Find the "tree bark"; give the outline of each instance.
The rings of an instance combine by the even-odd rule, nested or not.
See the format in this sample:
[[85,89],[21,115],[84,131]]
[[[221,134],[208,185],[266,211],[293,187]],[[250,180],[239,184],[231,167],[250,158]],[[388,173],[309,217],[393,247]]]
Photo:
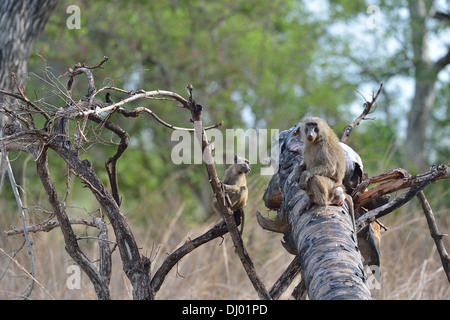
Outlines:
[[[59,0],[2,0],[0,3],[0,30],[3,30],[0,34],[0,88],[5,89],[14,89],[14,82],[10,75],[11,70],[20,77],[27,72],[27,63],[33,49],[35,41],[42,31],[47,21]],[[0,93],[0,104],[3,97]]]
[[329,206],[327,210],[317,215],[315,208],[301,213],[299,210],[308,199],[290,174],[284,186],[283,195],[292,195],[286,203],[287,221],[292,227],[292,235],[300,260],[302,268],[302,276],[305,282],[309,298],[313,300],[371,299],[366,275],[363,269],[362,261],[350,216],[346,207]]
[[[278,181],[283,200],[282,208],[286,213],[286,220],[291,227],[284,233],[285,246],[296,253],[300,258],[300,263],[302,271],[302,277],[305,281],[306,289],[310,299],[371,299],[371,296],[366,275],[364,271],[361,256],[357,244],[356,235],[353,230],[353,224],[347,207],[328,206],[327,210],[318,213],[313,209],[302,212],[304,205],[309,199],[299,187],[293,176],[294,167],[301,162],[301,146],[300,135],[295,134],[298,125],[280,134],[280,165]],[[351,179],[352,174],[347,175]]]
[[133,288],[133,299],[138,300],[150,300],[154,298],[150,287],[150,260],[140,255],[139,249],[129,226],[124,215],[120,212],[120,208],[112,195],[94,172],[91,167],[86,165],[75,152],[58,143],[49,143],[49,147],[55,151],[71,168],[73,173],[83,181],[92,192],[99,203],[103,208],[108,217],[115,234],[116,242],[119,250],[123,265],[123,269],[130,281]]

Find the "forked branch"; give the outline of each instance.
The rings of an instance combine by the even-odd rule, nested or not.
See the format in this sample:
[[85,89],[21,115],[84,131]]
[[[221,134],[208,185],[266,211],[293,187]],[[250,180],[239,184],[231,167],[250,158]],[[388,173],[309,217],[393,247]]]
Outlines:
[[192,92],[192,85],[188,85],[186,88],[189,93],[189,101],[185,107],[191,112],[193,122],[198,121],[201,125],[201,130],[196,130],[195,134],[199,143],[201,146],[203,157],[211,186],[215,195],[220,210],[228,229],[237,253],[246,272],[256,291],[261,299],[271,299],[271,298],[265,286],[258,275],[245,247],[235,221],[233,213],[225,200],[225,193],[219,180],[212,156],[212,147],[208,142],[205,130],[202,123],[202,112],[203,108],[193,99]]
[[[360,208],[369,202],[378,198],[386,194],[390,194],[403,189],[410,188],[407,192],[397,197],[388,203],[366,213],[361,216],[356,222],[357,229],[360,230],[369,223],[395,210],[417,196],[424,212],[430,231],[432,237],[435,242],[447,278],[450,284],[450,257],[445,248],[442,240],[444,235],[439,233],[437,225],[431,208],[422,190],[428,185],[442,179],[446,179],[450,178],[450,168],[444,164],[438,166],[432,166],[429,171],[412,176],[407,173],[404,169],[396,169],[384,174],[363,181],[354,191],[353,196],[355,208]],[[366,188],[372,183],[381,183],[369,190]]]
[[366,119],[366,117],[371,111],[375,104],[377,99],[383,88],[383,84],[381,84],[379,89],[377,93],[376,94],[372,94],[372,98],[371,102],[368,102],[364,103],[364,109],[360,116],[351,124],[347,126],[344,130],[343,136],[341,138],[341,142],[346,143],[347,139],[350,135],[351,134],[354,127],[358,125],[361,121]]

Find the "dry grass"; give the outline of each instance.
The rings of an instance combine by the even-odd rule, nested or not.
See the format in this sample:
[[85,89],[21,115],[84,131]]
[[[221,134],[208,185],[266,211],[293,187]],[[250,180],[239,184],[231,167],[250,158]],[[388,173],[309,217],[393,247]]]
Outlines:
[[[374,299],[450,299],[450,287],[442,269],[441,263],[422,213],[417,206],[412,205],[386,217],[381,221],[390,229],[382,235],[382,281],[380,289],[372,290]],[[254,299],[258,298],[235,253],[230,239],[228,235],[221,239],[217,239],[197,249],[186,257],[170,272],[156,297],[158,299]],[[86,275],[81,274],[81,288],[69,290],[66,284],[68,278],[67,267],[73,263],[65,252],[61,234],[57,229],[49,233],[32,234],[34,252],[36,259],[36,278],[48,292],[35,284],[31,299],[96,299],[95,293]],[[142,253],[151,258],[153,262],[152,267],[154,272],[168,254],[181,245],[189,238],[193,238],[201,234],[219,220],[215,216],[202,225],[192,227],[184,218],[184,207],[182,203],[177,210],[158,210],[167,214],[164,218],[155,216],[156,223],[146,226],[134,226],[133,229]],[[263,210],[261,184],[255,182],[249,186],[257,192],[246,208],[247,216],[244,234],[244,242],[259,274],[269,289],[293,258],[280,245],[281,235],[265,232],[258,226],[254,214],[255,210]],[[0,275],[7,270],[0,282],[0,299],[19,299],[30,281],[24,272],[1,253],[0,258]],[[131,286],[122,270],[119,254],[117,250],[113,254],[113,267],[111,285],[111,295],[113,299],[130,299]],[[1,233],[0,240],[0,247],[9,253],[20,246],[23,240],[22,236],[6,237]],[[441,233],[449,233],[450,219],[448,208],[435,212]],[[94,261],[97,255],[97,244],[95,240],[81,240],[83,248]],[[11,213],[0,217],[1,230],[7,229],[9,225],[18,223]],[[25,248],[16,256],[17,262],[28,269],[29,263]],[[299,279],[296,280],[280,299],[287,299]],[[95,231],[77,227],[77,233],[95,235]],[[143,203],[140,208],[145,212],[156,211],[147,204]],[[446,240],[446,247],[450,248],[449,240]],[[131,222],[133,213],[128,214]]]

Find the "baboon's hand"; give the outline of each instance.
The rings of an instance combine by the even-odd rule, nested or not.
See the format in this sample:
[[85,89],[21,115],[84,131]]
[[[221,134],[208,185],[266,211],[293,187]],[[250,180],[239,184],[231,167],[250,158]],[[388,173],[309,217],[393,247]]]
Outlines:
[[306,189],[307,176],[304,174],[306,173],[302,165],[299,165],[295,167],[294,172],[294,178],[297,183],[298,183],[300,188],[304,190]]
[[307,188],[307,183],[310,178],[310,175],[308,171],[304,171],[300,176],[300,178],[298,182],[299,186],[302,190],[306,190]]

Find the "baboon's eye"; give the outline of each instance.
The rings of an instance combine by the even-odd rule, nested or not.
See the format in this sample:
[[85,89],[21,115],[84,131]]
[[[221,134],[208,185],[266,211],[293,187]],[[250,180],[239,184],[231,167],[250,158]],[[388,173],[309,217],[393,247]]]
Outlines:
[[318,133],[319,131],[318,127],[315,127],[314,130],[315,133]]

